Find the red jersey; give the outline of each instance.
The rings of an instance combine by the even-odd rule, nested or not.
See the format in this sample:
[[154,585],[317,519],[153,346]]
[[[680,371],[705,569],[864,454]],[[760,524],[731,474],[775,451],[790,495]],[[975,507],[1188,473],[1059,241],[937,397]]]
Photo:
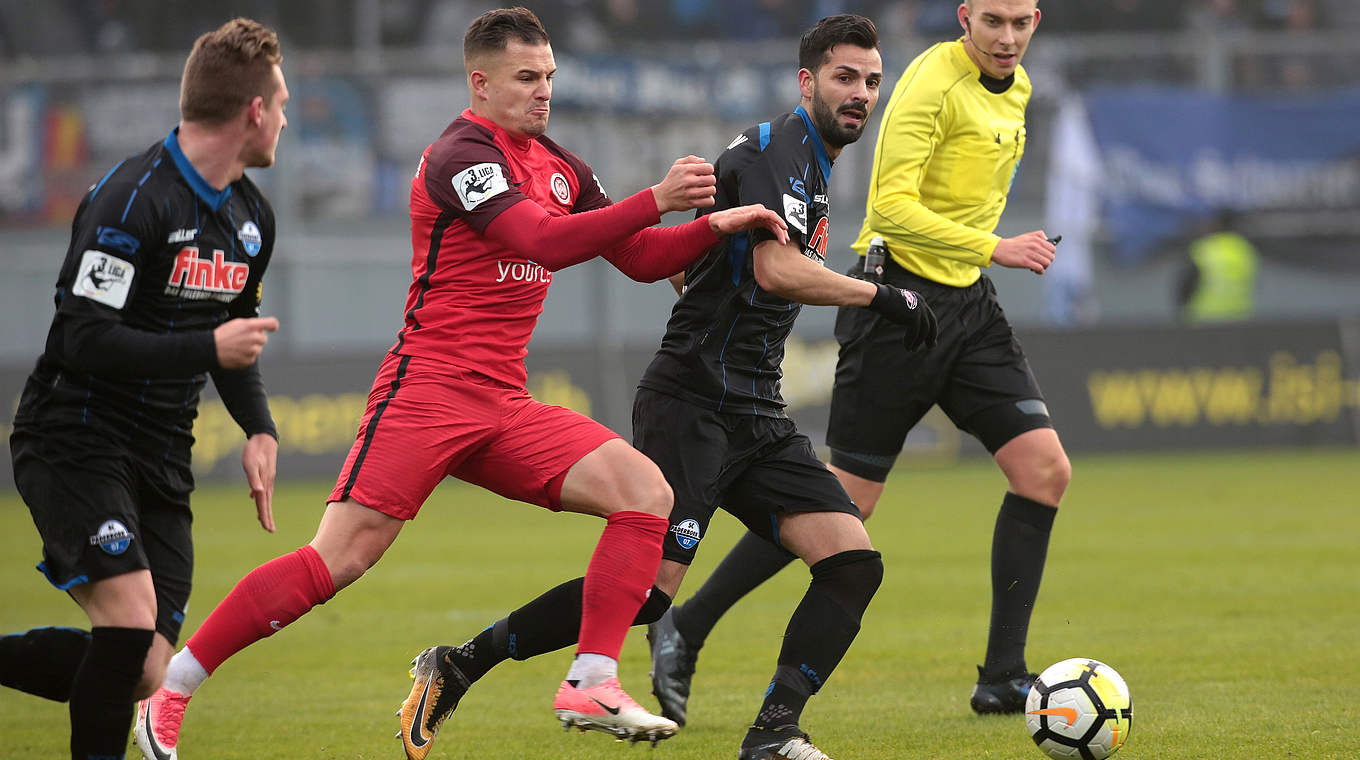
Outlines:
[[482,234],[496,216],[525,199],[538,204],[551,217],[603,208],[611,203],[588,164],[544,136],[525,141],[514,138],[492,122],[465,110],[425,151],[411,185],[410,206],[413,252],[412,265],[413,279],[406,302],[405,323],[391,352],[435,359],[522,388],[527,380],[524,358],[553,273],[519,253],[493,242]]

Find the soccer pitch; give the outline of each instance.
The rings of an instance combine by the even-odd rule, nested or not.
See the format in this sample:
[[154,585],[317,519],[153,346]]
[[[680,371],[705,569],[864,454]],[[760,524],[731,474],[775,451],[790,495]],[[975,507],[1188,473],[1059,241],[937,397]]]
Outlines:
[[[1360,700],[1360,450],[1080,457],[1053,536],[1047,569],[1029,638],[1029,664],[1035,671],[1066,657],[1091,656],[1113,665],[1130,684],[1136,717],[1122,760],[1355,758]],[[370,574],[295,625],[239,654],[199,691],[188,709],[180,749],[183,760],[298,758],[402,758],[394,713],[409,690],[408,662],[428,644],[461,642],[540,591],[582,572],[602,522],[507,502],[470,486],[448,481]],[[944,465],[901,462],[868,529],[885,558],[886,576],[855,646],[804,714],[803,727],[834,758],[1041,758],[1019,716],[977,717],[966,700],[983,652],[990,599],[987,556],[1004,480],[987,460]],[[571,650],[500,666],[477,684],[444,726],[431,758],[732,758],[774,668],[780,635],[809,577],[798,565],[742,601],[713,633],[699,661],[688,727],[655,749],[617,744],[603,734],[563,733],[549,711]],[[291,483],[285,474],[274,504],[279,533],[259,530],[244,483],[202,489],[195,497],[196,581],[184,639],[244,572],[311,539],[329,483]],[[33,571],[40,547],[27,512],[13,492],[0,492],[0,633],[51,624],[86,625],[78,609]],[[0,757],[65,757],[66,706],[0,688]],[[680,596],[686,598],[739,535],[740,526],[724,513],[716,519]],[[620,669],[624,687],[650,708],[647,649],[640,627],[627,640]]]

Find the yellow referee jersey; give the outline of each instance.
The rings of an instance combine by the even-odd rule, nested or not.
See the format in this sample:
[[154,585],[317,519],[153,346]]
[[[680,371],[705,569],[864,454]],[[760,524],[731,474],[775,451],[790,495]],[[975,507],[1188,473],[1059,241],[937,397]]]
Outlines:
[[978,280],[981,267],[990,265],[991,255],[1000,238],[992,232],[998,222],[1025,145],[1024,114],[1032,89],[1026,70],[1018,66],[1013,81],[1002,93],[991,92],[981,80],[981,71],[967,55],[962,39],[934,45],[915,58],[897,84],[883,116],[876,145],[864,225],[853,247],[862,256],[872,236],[883,236],[894,259],[906,269],[941,284],[964,287]]

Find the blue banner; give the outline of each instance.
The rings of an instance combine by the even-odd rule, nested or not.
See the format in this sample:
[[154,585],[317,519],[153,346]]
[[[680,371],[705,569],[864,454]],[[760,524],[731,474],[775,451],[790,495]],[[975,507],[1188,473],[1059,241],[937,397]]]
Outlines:
[[[1221,210],[1246,215],[1319,220],[1354,218],[1360,207],[1360,90],[1321,93],[1304,96],[1257,97],[1222,95],[1172,88],[1097,89],[1083,95],[1100,157],[1104,214],[1122,259],[1137,259],[1171,236],[1191,231],[1192,225]],[[1325,237],[1327,224],[1318,224],[1316,234]]]

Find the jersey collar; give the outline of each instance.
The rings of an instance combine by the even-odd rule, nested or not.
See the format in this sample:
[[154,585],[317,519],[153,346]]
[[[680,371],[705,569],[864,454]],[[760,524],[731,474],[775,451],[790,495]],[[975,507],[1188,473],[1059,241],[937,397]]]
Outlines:
[[212,187],[199,173],[183,153],[179,145],[177,137],[179,128],[175,127],[164,140],[163,145],[170,154],[177,168],[193,190],[202,199],[215,211],[219,210],[231,195],[231,184],[219,191]]
[[517,138],[493,121],[472,112],[470,108],[463,111],[461,117],[491,130],[494,135],[502,136],[514,147],[522,151],[527,151],[535,141],[535,138],[523,139]]
[[795,113],[801,117],[807,132],[813,139],[813,147],[824,181],[829,182],[832,168],[832,164],[823,141],[815,127],[811,117],[801,105],[796,108]]

